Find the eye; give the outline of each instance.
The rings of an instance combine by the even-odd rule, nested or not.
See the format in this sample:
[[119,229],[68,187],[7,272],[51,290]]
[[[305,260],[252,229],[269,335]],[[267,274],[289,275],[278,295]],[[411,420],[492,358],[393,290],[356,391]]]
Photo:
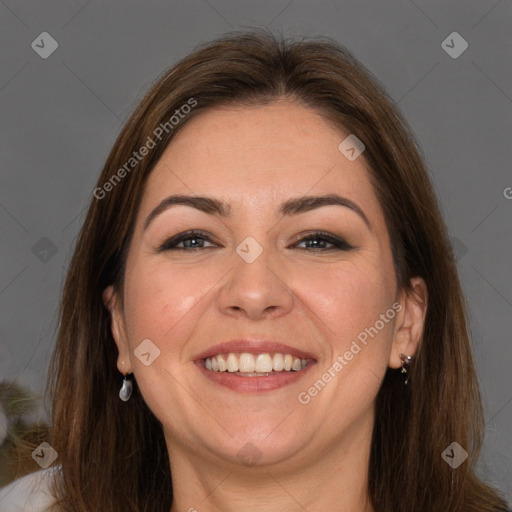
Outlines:
[[[201,231],[192,230],[178,234],[166,240],[158,246],[157,252],[172,250],[182,250],[180,251],[195,250],[205,248],[204,243],[205,242],[213,243],[208,235]],[[183,243],[182,247],[178,246]]]
[[[326,232],[320,231],[316,231],[300,239],[295,245],[301,250],[312,252],[323,252],[339,250],[343,250],[347,251],[356,248],[349,244],[343,239]],[[206,242],[215,245],[209,236],[204,232],[196,230],[191,230],[179,234],[163,241],[158,247],[157,252],[170,251],[170,250],[179,251],[192,251],[209,248],[203,244]],[[304,243],[308,245],[305,247],[298,247]],[[178,246],[183,243],[182,247]],[[330,248],[326,244],[331,246]]]
[[[337,250],[349,250],[354,249],[354,246],[350,245],[343,239],[326,232],[316,231],[300,239],[296,246],[297,246],[303,243],[310,244],[309,247],[303,247],[302,250],[313,252],[323,252]],[[329,244],[333,247],[326,247],[326,244]]]

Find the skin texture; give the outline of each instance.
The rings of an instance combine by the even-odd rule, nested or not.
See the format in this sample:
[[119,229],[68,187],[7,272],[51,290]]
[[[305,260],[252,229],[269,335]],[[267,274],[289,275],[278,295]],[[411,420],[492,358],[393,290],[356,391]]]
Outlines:
[[[323,510],[372,511],[367,501],[367,477],[375,398],[387,368],[400,368],[399,354],[415,355],[423,330],[427,301],[426,286],[421,278],[411,280],[415,292],[397,290],[389,239],[383,213],[369,181],[363,155],[350,162],[337,148],[346,135],[328,123],[314,110],[284,100],[264,106],[214,109],[191,120],[173,140],[150,175],[142,200],[128,257],[123,302],[111,286],[105,290],[103,299],[112,312],[112,332],[119,350],[118,369],[123,375],[132,371],[145,400],[163,426],[170,458],[175,497],[171,512],[184,511],[244,510]],[[200,352],[221,341],[249,337],[275,340],[314,354],[317,364],[295,383],[270,392],[241,393],[216,385],[200,373],[193,360]],[[305,405],[298,401],[298,394],[308,390],[350,347],[357,335],[374,324],[398,300],[403,308]],[[229,219],[206,214],[188,206],[173,206],[159,215],[143,230],[145,218],[166,196],[177,194],[213,196],[232,205]],[[371,230],[351,208],[334,205],[287,217],[275,215],[282,202],[293,197],[334,193],[355,201],[371,223]],[[162,241],[189,229],[200,229],[211,235],[213,241],[191,240],[199,249],[156,251]],[[303,250],[312,244],[301,240],[315,230],[324,230],[347,241],[355,250],[324,250],[333,246],[317,237],[317,249]],[[237,254],[236,247],[250,235],[264,248],[262,254],[250,265]],[[150,339],[161,351],[159,358],[146,367],[133,353],[144,339]],[[260,459],[248,466],[237,454],[250,441]]]

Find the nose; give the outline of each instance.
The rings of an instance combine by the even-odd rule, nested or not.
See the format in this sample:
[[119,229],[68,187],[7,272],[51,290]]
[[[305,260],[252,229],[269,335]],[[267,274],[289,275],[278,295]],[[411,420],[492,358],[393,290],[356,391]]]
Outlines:
[[250,263],[236,255],[234,266],[228,278],[220,290],[218,297],[218,304],[222,314],[230,316],[239,316],[254,320],[278,317],[289,313],[293,306],[294,298],[292,290],[287,286],[283,268],[276,265],[275,258],[270,258],[268,251],[264,249],[255,261]]

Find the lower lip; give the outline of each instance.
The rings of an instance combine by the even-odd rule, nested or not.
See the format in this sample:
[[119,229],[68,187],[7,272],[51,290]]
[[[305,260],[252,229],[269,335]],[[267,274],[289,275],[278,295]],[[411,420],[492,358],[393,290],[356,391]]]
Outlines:
[[299,371],[293,371],[266,376],[254,377],[244,377],[228,372],[217,372],[206,369],[204,365],[204,360],[194,362],[203,374],[212,381],[223,386],[235,391],[242,392],[257,392],[270,391],[284,387],[297,381],[307,373],[316,363],[312,361],[303,369]]

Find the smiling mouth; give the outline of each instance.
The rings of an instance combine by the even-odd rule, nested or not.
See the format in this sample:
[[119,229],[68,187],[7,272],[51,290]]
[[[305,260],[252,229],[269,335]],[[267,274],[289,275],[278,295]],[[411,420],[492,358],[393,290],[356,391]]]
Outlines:
[[239,353],[232,352],[220,354],[203,359],[203,364],[207,370],[217,373],[228,373],[242,377],[267,377],[273,375],[279,375],[294,372],[299,372],[305,369],[309,363],[314,360],[300,358],[286,353],[267,353],[254,354],[245,352]]

